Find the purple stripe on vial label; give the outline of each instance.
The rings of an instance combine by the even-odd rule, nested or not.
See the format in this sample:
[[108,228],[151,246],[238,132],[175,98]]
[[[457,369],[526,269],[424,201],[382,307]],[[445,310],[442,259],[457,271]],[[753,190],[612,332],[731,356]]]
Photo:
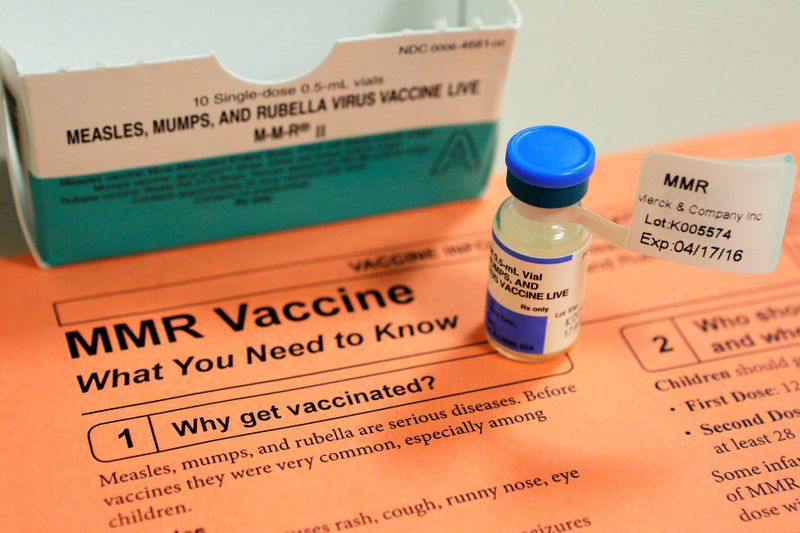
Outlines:
[[544,354],[544,345],[547,322],[547,316],[528,316],[510,310],[495,300],[491,295],[487,293],[487,301],[485,323],[487,333],[498,343],[514,351],[529,354]]

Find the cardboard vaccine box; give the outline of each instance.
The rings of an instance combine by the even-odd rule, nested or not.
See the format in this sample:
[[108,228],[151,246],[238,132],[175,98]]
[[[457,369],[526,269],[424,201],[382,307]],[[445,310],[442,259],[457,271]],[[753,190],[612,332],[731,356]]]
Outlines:
[[16,205],[31,249],[41,265],[54,265],[287,228],[480,195],[492,164],[500,102],[519,18],[512,0],[351,0],[335,2],[297,2],[279,9],[267,2],[78,2],[68,9],[54,2],[52,10],[23,1],[9,14],[22,20],[36,10],[36,24],[0,33],[0,60],[7,155]]

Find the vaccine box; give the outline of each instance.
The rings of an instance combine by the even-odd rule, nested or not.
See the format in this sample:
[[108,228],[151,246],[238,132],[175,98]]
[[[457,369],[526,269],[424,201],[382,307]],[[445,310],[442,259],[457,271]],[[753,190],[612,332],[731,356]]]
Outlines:
[[15,201],[29,244],[40,265],[54,265],[287,228],[477,196],[481,193],[491,168],[502,92],[520,17],[511,0],[360,0],[281,2],[83,2],[15,2],[0,33],[4,136]]

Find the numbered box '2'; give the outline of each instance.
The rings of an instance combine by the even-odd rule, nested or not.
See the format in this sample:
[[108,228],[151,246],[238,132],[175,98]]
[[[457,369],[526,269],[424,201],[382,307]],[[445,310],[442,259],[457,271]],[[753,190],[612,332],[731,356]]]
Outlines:
[[675,324],[670,318],[622,328],[621,332],[629,347],[644,369],[650,371],[660,371],[695,364],[700,361]]

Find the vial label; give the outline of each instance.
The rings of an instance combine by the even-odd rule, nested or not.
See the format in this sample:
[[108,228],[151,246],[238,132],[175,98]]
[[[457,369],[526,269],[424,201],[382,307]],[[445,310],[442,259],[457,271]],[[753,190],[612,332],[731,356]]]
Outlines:
[[565,349],[576,340],[579,329],[581,306],[589,243],[570,255],[553,258],[546,258],[524,255],[509,248],[493,233],[491,251],[485,324],[487,332],[495,342],[513,351],[531,355],[551,353]]

